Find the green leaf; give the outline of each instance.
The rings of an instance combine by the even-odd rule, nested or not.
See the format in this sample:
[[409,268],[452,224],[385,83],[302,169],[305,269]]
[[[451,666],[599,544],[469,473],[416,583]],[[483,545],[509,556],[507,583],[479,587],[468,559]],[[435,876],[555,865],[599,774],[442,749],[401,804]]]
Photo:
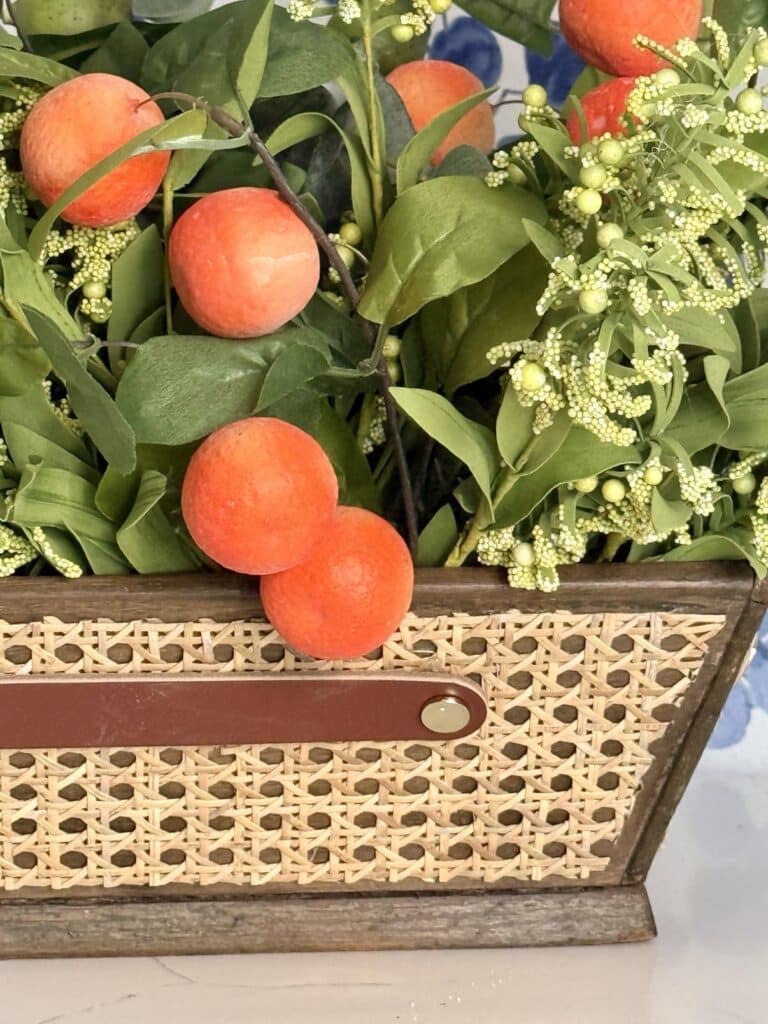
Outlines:
[[582,478],[600,474],[619,466],[639,463],[642,459],[638,450],[631,447],[621,447],[600,441],[596,436],[580,428],[573,427],[553,457],[549,458],[536,472],[520,477],[498,504],[496,508],[496,520],[500,527],[514,526],[536,508],[544,498],[559,486]]
[[448,108],[432,119],[425,127],[415,134],[402,150],[396,164],[396,186],[398,195],[417,183],[424,168],[436,150],[463,116],[483,102],[495,91],[495,86],[471,96]]
[[553,234],[540,224],[534,221],[524,220],[524,226],[526,233],[531,241],[548,265],[552,265],[557,261],[565,257],[565,251],[559,239]]
[[748,561],[760,578],[764,578],[768,571],[768,567],[758,554],[754,546],[752,531],[735,526],[722,533],[711,533],[693,540],[690,544],[674,548],[658,560],[666,562],[737,561]]
[[449,395],[466,385],[485,378],[496,370],[487,358],[488,352],[502,341],[518,341],[530,337],[540,319],[536,310],[536,302],[546,286],[549,268],[536,251],[528,246],[484,280],[425,307],[419,319],[425,349],[439,381]]
[[66,470],[39,465],[25,467],[13,505],[11,521],[28,529],[36,527],[54,527],[70,533],[82,548],[94,573],[109,575],[128,573],[129,568],[116,544],[114,525],[97,511],[95,504],[95,488],[92,483]]
[[3,435],[14,463],[20,469],[32,464],[42,462],[48,467],[66,470],[94,484],[98,483],[100,474],[96,468],[46,436],[21,423],[5,420],[3,424]]
[[322,113],[302,112],[291,117],[278,126],[265,142],[273,157],[294,145],[319,135],[328,130],[329,123],[336,125],[331,118]]
[[52,60],[25,52],[17,51],[4,47],[0,51],[0,78],[27,79],[52,87],[60,84],[77,76],[78,72]]
[[39,34],[50,34],[69,35],[78,34],[113,24],[131,16],[131,0],[13,0],[14,14],[22,33],[28,36]]
[[197,564],[170,523],[161,505],[167,489],[167,482],[163,474],[156,471],[147,471],[142,474],[134,504],[128,516],[117,531],[116,540],[121,552],[136,571],[143,574],[184,572],[193,570]]
[[35,335],[46,352],[58,377],[66,384],[72,407],[82,425],[106,460],[119,472],[128,473],[133,469],[136,460],[135,441],[133,431],[113,400],[100,384],[91,376],[78,359],[69,341],[50,320],[36,311],[25,307],[25,312]]
[[307,383],[326,372],[330,366],[330,354],[327,348],[296,342],[280,352],[266,373],[256,408],[256,412],[261,412],[277,401],[293,393]]
[[386,156],[387,162],[390,167],[395,165],[401,152],[414,136],[414,128],[406,108],[401,98],[397,92],[381,74],[377,74],[375,80],[376,89],[384,123],[384,138],[386,146]]
[[690,386],[685,389],[679,412],[668,429],[668,434],[680,444],[692,455],[707,448],[721,440],[730,423],[729,411],[724,395],[724,388],[729,372],[729,361],[721,355],[706,356],[703,362],[706,381],[698,385]]
[[105,73],[123,77],[135,82],[139,82],[144,61],[149,50],[148,44],[140,32],[129,22],[125,21],[118,24],[100,47],[93,52],[80,66],[81,73]]
[[237,342],[213,337],[172,335],[150,339],[137,351],[124,372],[117,393],[117,405],[133,428],[140,444],[180,445],[196,441],[229,422],[251,415],[255,411],[267,371],[279,354],[293,344],[305,342],[311,346],[316,337],[315,332],[307,328],[286,328],[265,338]]
[[353,367],[370,355],[371,346],[364,334],[358,321],[334,303],[326,298],[318,290],[300,315],[302,322],[318,331],[332,348],[346,359]]
[[163,246],[157,227],[153,225],[144,230],[115,261],[112,272],[111,295],[113,306],[107,334],[108,340],[127,340],[145,319],[163,303],[163,287],[165,258]]
[[245,110],[249,109],[258,96],[267,61],[271,22],[273,13],[273,0],[251,0],[234,15],[231,30],[231,43],[227,55],[227,70],[233,90]]
[[421,389],[397,387],[392,389],[392,395],[399,408],[426,433],[449,451],[467,467],[480,487],[490,505],[493,480],[499,468],[499,457],[493,434],[486,428],[466,418],[445,398],[435,393]]
[[687,524],[692,514],[691,506],[683,501],[671,500],[663,496],[659,489],[655,487],[651,500],[651,519],[654,531],[657,535],[664,536],[681,528]]
[[81,461],[91,465],[92,457],[83,439],[64,423],[54,410],[41,383],[37,383],[21,396],[0,398],[0,422],[4,429],[10,424],[18,424],[30,430],[77,457]]
[[133,0],[133,16],[137,19],[145,19],[155,21],[187,21],[200,16],[208,11],[212,5],[213,0]]
[[453,510],[449,504],[444,504],[435,514],[419,535],[415,562],[417,567],[435,567],[443,565],[453,549],[459,536],[459,530]]
[[515,41],[546,54],[551,53],[551,19],[556,0],[462,0],[462,9],[494,31]]
[[260,97],[287,96],[338,80],[355,66],[355,55],[351,45],[343,36],[332,29],[307,21],[294,23],[282,8],[276,8],[273,16],[269,44],[269,58],[259,92]]
[[486,175],[492,170],[492,165],[486,156],[478,149],[470,145],[460,145],[449,151],[432,173],[432,177],[455,176],[471,176],[485,179]]
[[30,336],[11,320],[0,317],[0,396],[8,396],[24,394],[35,382],[41,382],[50,370],[50,362],[41,347]]
[[713,15],[731,37],[740,42],[745,38],[749,29],[755,27],[764,27],[768,22],[768,0],[714,0]]
[[741,372],[741,347],[739,335],[732,318],[726,313],[722,317],[708,313],[702,309],[690,308],[666,317],[665,321],[669,328],[680,335],[682,345],[713,352],[726,356],[733,372]]
[[527,239],[522,224],[523,218],[543,221],[546,216],[542,203],[531,194],[511,186],[491,190],[479,179],[465,177],[434,178],[413,187],[397,199],[382,223],[360,307],[361,314],[374,322],[395,325],[407,319],[428,303],[486,278],[525,246]]

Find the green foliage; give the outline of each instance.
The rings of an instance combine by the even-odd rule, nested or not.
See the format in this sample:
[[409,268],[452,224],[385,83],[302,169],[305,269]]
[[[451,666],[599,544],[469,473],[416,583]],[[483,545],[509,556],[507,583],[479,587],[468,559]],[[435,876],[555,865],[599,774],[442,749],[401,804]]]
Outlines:
[[543,53],[551,53],[551,19],[556,0],[464,0],[462,6],[465,11],[482,22],[495,31]]

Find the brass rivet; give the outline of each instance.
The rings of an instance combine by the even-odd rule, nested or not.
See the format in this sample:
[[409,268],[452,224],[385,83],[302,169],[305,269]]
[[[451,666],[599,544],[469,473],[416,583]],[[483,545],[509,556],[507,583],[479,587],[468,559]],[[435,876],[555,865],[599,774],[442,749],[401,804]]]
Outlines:
[[457,733],[463,730],[469,724],[471,716],[468,707],[458,698],[451,696],[445,696],[431,701],[424,706],[421,713],[421,721],[425,728],[434,733],[445,735]]

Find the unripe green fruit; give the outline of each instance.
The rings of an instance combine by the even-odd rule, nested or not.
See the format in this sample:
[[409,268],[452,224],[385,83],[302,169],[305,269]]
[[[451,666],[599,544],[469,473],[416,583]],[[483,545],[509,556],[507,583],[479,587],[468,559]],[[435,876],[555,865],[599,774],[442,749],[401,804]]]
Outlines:
[[399,43],[404,44],[411,42],[415,36],[414,29],[409,25],[401,25],[403,24],[394,26],[391,30],[391,35],[394,40]]
[[545,370],[540,364],[533,362],[529,362],[524,365],[521,375],[521,382],[523,390],[527,392],[536,392],[542,389],[547,381],[547,375]]
[[650,486],[655,487],[661,484],[664,478],[664,472],[660,467],[652,466],[646,469],[644,475],[644,482]]
[[107,286],[102,282],[94,281],[90,281],[83,284],[82,291],[84,297],[92,300],[104,298],[107,293]]
[[592,190],[596,190],[603,187],[607,179],[607,173],[604,167],[600,165],[592,165],[582,169],[580,173],[580,182],[586,188]]
[[356,259],[355,253],[345,245],[336,245],[335,248],[338,255],[344,264],[350,269],[354,266]]
[[601,249],[609,249],[613,243],[624,238],[624,231],[618,224],[612,223],[606,223],[601,225],[597,232],[597,242]]
[[583,214],[589,216],[597,215],[602,208],[603,202],[601,194],[597,191],[593,189],[587,189],[578,196],[576,204],[579,211]]
[[389,359],[386,362],[389,379],[392,384],[396,384],[400,381],[402,374],[402,370],[398,361]]
[[71,35],[91,31],[130,18],[131,10],[131,0],[78,0],[77,4],[69,0],[17,0],[14,4],[14,13],[22,32],[29,35],[41,34],[62,35]]
[[625,154],[625,145],[616,139],[608,139],[599,144],[598,151],[598,157],[601,163],[609,167],[619,166],[623,161]]
[[609,297],[607,292],[603,289],[584,289],[579,296],[579,306],[583,313],[590,315],[598,315],[605,311],[609,303]]
[[757,485],[757,479],[751,471],[738,477],[732,481],[732,488],[735,493],[741,495],[749,495],[754,491]]
[[527,568],[535,565],[535,552],[533,546],[529,543],[520,543],[515,546],[513,553],[513,557],[516,564],[521,567]]
[[382,350],[383,356],[387,359],[396,359],[399,357],[401,350],[401,341],[396,335],[390,334],[385,337]]
[[595,476],[591,476],[574,481],[573,485],[577,492],[584,494],[589,494],[596,490],[599,484],[599,479]]
[[105,311],[103,312],[92,312],[87,316],[93,323],[100,324],[106,323],[109,319],[111,315],[111,311]]
[[511,162],[507,170],[508,178],[511,183],[520,187],[527,185],[528,179],[523,169],[514,163]]
[[601,491],[603,497],[605,501],[613,504],[617,504],[623,501],[626,495],[627,491],[626,485],[620,480],[616,479],[609,479],[603,485]]
[[548,104],[548,95],[546,90],[542,85],[532,84],[525,89],[522,96],[523,103],[527,106],[537,109],[542,109]]
[[429,4],[434,13],[439,15],[447,12],[452,5],[453,0],[429,0]]
[[754,58],[758,65],[764,67],[768,66],[768,39],[763,39],[756,44],[754,50]]
[[748,88],[741,92],[737,98],[736,103],[739,112],[745,115],[755,115],[760,113],[763,109],[763,94],[757,89]]
[[655,74],[654,78],[657,84],[663,88],[670,88],[681,84],[681,78],[679,72],[673,68],[663,68]]
[[352,246],[358,246],[362,240],[362,233],[357,223],[352,221],[340,225],[339,234],[342,241]]

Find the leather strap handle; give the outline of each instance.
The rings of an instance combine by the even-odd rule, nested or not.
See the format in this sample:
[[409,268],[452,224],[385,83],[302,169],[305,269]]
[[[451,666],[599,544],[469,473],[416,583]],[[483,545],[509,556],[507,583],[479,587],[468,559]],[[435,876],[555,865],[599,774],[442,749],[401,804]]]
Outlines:
[[11,677],[0,680],[0,748],[10,749],[154,746],[191,746],[241,744],[420,741],[457,739],[475,732],[485,720],[488,709],[480,686],[470,680],[442,674],[328,674],[292,673],[223,675],[211,674],[177,676],[104,675],[84,677]]

